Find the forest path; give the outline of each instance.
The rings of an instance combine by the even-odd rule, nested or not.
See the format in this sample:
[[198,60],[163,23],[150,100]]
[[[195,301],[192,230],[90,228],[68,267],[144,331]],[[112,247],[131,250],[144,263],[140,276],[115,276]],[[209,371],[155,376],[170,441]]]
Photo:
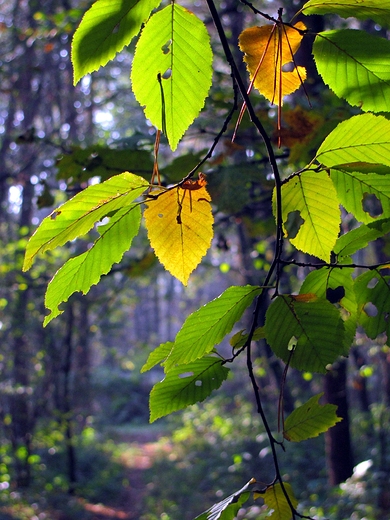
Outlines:
[[168,440],[164,437],[164,432],[158,431],[154,429],[146,429],[146,430],[122,433],[115,435],[115,440],[123,446],[123,451],[120,457],[120,462],[128,469],[126,477],[129,482],[123,492],[123,498],[120,507],[113,507],[101,504],[84,503],[84,509],[90,513],[92,513],[91,520],[111,520],[115,519],[126,520],[132,520],[139,519],[142,514],[146,512],[142,510],[143,497],[147,492],[147,483],[144,476],[146,470],[150,469],[156,459],[164,456],[168,456],[172,449],[172,447]]

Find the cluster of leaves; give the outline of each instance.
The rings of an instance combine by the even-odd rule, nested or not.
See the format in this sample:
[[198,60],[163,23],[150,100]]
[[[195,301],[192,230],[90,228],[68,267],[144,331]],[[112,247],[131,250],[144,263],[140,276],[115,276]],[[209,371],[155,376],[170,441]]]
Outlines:
[[[317,33],[312,50],[318,72],[336,95],[361,111],[339,124],[323,141],[307,166],[282,179],[271,141],[254,111],[248,94],[253,86],[278,108],[279,143],[281,138],[281,109],[284,97],[294,92],[306,78],[305,68],[296,66],[294,54],[309,31],[301,21],[294,25],[283,22],[281,12],[276,19],[256,11],[272,23],[244,30],[239,41],[251,80],[248,91],[235,64],[213,1],[206,0],[233,75],[235,101],[229,119],[237,106],[237,90],[244,100],[240,118],[246,109],[264,141],[275,180],[273,207],[275,222],[276,251],[267,276],[256,286],[234,286],[189,316],[173,341],[162,344],[150,355],[143,372],[161,363],[165,373],[164,380],[154,386],[150,398],[151,421],[204,399],[228,377],[229,365],[244,351],[259,410],[267,430],[273,451],[277,443],[270,431],[262,409],[251,365],[251,341],[264,337],[276,355],[291,366],[304,371],[325,373],[329,365],[349,350],[359,324],[371,338],[389,330],[390,294],[386,265],[359,266],[352,261],[353,254],[390,231],[390,120],[376,113],[390,112],[389,41],[361,30],[339,29]],[[150,184],[142,177],[126,171],[85,189],[46,217],[28,243],[23,269],[29,269],[37,255],[87,234],[95,227],[98,236],[86,251],[65,263],[48,285],[45,304],[51,313],[45,318],[45,325],[62,312],[58,307],[77,291],[85,293],[122,258],[140,229],[142,206],[150,243],[161,263],[184,284],[209,249],[213,236],[213,214],[205,178],[201,173],[198,180],[191,179],[211,154],[219,140],[192,171],[181,172],[182,180],[173,186]],[[87,11],[73,39],[72,56],[75,82],[107,63],[141,31],[135,52],[131,74],[133,91],[146,116],[157,129],[152,181],[159,180],[158,149],[160,135],[163,131],[173,151],[203,107],[212,82],[212,53],[209,34],[203,22],[193,13],[174,2],[151,14],[161,3],[157,0],[122,2],[99,0]],[[231,518],[249,495],[262,498],[277,519],[300,516],[292,488],[283,481],[275,455],[276,480],[260,490],[253,478],[244,487],[197,518],[214,520]],[[320,405],[318,394],[292,413],[282,426],[285,440],[301,441],[326,431],[339,420],[333,405]],[[390,24],[390,10],[384,2],[351,0],[309,0],[299,12],[305,15],[331,13],[364,20],[371,19],[383,25]],[[286,238],[298,250],[317,258],[319,262],[303,282],[299,295],[279,294],[279,279],[283,266],[294,261],[283,260],[283,248]],[[231,337],[232,357],[226,360],[216,349],[256,299],[252,328]],[[340,234],[342,214],[340,207],[354,217],[357,226]],[[274,296],[263,325],[259,322],[260,309],[271,286]],[[301,222],[297,233],[289,238],[286,224],[293,215],[299,215]],[[221,121],[220,139],[228,124]],[[363,273],[356,277],[355,269],[364,267]],[[292,71],[283,70],[291,62]],[[368,304],[377,310],[369,313]]]

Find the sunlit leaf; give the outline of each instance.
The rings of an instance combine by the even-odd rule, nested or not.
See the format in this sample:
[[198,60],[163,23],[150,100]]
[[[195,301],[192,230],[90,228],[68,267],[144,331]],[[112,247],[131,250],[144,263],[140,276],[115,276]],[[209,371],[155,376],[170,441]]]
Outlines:
[[[338,236],[341,221],[339,203],[336,191],[327,173],[309,170],[298,176],[294,176],[282,186],[282,211],[283,223],[286,223],[290,213],[298,212],[303,222],[297,234],[289,240],[297,249],[320,258],[325,261],[329,261],[331,252]],[[274,214],[275,210],[275,192],[274,194]],[[288,237],[287,229],[284,234]]]
[[206,353],[210,352],[214,347],[221,342],[226,335],[230,333],[233,327],[242,316],[245,310],[250,306],[254,298],[262,291],[261,287],[246,285],[248,286],[234,286],[230,287],[217,298],[208,303],[193,313],[189,316],[176,336],[173,348],[170,355],[165,363],[165,367],[168,372],[175,364],[185,364],[200,358]]
[[141,373],[145,372],[149,370],[166,359],[171,351],[173,346],[173,342],[169,341],[161,344],[150,353],[146,362],[142,367],[140,371]]
[[244,60],[247,65],[251,80],[255,77],[254,86],[270,101],[281,105],[285,96],[297,90],[306,77],[306,69],[301,66],[295,67],[290,71],[281,70],[283,66],[293,61],[293,56],[297,51],[303,37],[302,33],[306,28],[303,22],[298,22],[294,28],[280,24],[247,28],[240,34],[239,41],[240,49],[245,53]]
[[380,175],[374,173],[364,174],[333,169],[331,171],[331,178],[335,186],[340,202],[348,212],[352,213],[357,220],[367,224],[376,220],[390,217],[390,184],[388,176]]
[[205,187],[203,186],[195,190],[176,188],[166,191],[158,188],[151,192],[152,196],[159,195],[157,199],[148,199],[147,208],[144,213],[149,240],[159,260],[170,273],[186,285],[191,273],[198,265],[210,246],[213,235],[213,217],[210,203],[211,199]]
[[390,332],[390,276],[384,276],[380,270],[370,270],[356,278],[355,285],[355,290],[358,307],[358,317],[359,323],[363,326],[366,333],[371,339],[374,339],[380,334],[384,332],[389,336]]
[[161,0],[120,0],[97,0],[85,14],[74,36],[72,44],[72,60],[74,71],[74,85],[78,82],[82,76],[97,70],[103,66],[128,44],[141,28],[142,24],[146,21],[152,10],[160,4]]
[[202,109],[211,84],[212,74],[212,53],[209,36],[204,23],[191,12],[175,3],[171,4],[153,15],[146,25],[137,44],[133,62],[131,76],[134,94],[139,103],[145,107],[145,114],[152,124],[165,133],[171,148],[175,150],[184,133]]
[[150,394],[150,421],[152,422],[159,418],[198,402],[200,402],[210,395],[213,390],[217,389],[228,376],[229,369],[223,366],[220,358],[212,355],[209,355],[185,365],[175,366],[168,372],[163,380],[154,386]]
[[[336,167],[350,163],[355,164],[360,161],[365,167],[365,172],[367,172],[367,164],[390,166],[390,121],[382,116],[377,116],[373,114],[362,114],[353,117],[339,124],[325,139],[318,150],[316,156],[316,160],[327,167]],[[370,173],[377,172],[373,168]],[[358,167],[353,171],[359,171]]]
[[[272,512],[267,518],[278,520],[290,520],[292,517],[292,511],[281,486],[278,482],[277,484],[269,487],[263,495],[261,495],[265,503]],[[293,492],[291,485],[287,483],[284,483],[284,488],[288,496],[293,507],[296,508],[298,504]]]
[[305,302],[295,300],[293,296],[278,296],[267,309],[265,328],[267,341],[275,354],[285,362],[289,362],[292,367],[312,372],[326,372],[326,366],[332,363],[345,352],[344,343],[345,328],[339,312],[331,303],[325,300],[320,300]]
[[146,180],[127,171],[100,184],[90,186],[59,207],[44,219],[29,241],[26,250],[23,270],[27,270],[31,267],[36,255],[63,245],[67,242],[84,235],[89,232],[97,221],[129,205],[144,192],[148,185]]
[[205,512],[195,518],[195,520],[234,520],[238,511],[250,496],[249,488],[256,482],[253,477],[245,486],[238,491],[232,494],[220,502],[215,504]]
[[298,442],[315,437],[326,431],[342,419],[336,415],[337,406],[330,404],[320,405],[318,402],[323,393],[314,396],[305,403],[294,410],[286,419],[284,424],[283,435],[288,441]]
[[380,220],[367,224],[368,225],[363,224],[357,228],[351,230],[338,238],[334,248],[334,253],[338,255],[340,258],[354,254],[357,251],[366,247],[371,242],[381,237],[390,232],[390,218]]
[[99,282],[101,276],[108,273],[114,263],[120,262],[125,251],[129,250],[133,238],[138,234],[141,218],[141,213],[139,205],[133,205],[122,208],[111,216],[108,223],[97,227],[100,236],[95,241],[91,248],[82,254],[67,261],[56,273],[48,286],[45,298],[45,306],[52,312],[44,319],[44,327],[57,316],[63,312],[58,307],[62,302],[66,302],[73,293],[79,291],[86,295],[91,287]]
[[352,105],[359,106],[362,110],[375,112],[390,111],[390,43],[387,39],[372,35],[364,31],[347,29],[327,31],[318,34],[313,45],[313,52],[317,68],[325,83],[334,91],[337,96],[344,98]]
[[301,11],[306,15],[315,14],[321,15],[331,13],[337,14],[343,18],[354,17],[360,19],[373,19],[377,24],[389,26],[390,24],[390,0],[364,0],[364,3],[360,0],[310,0],[302,7]]

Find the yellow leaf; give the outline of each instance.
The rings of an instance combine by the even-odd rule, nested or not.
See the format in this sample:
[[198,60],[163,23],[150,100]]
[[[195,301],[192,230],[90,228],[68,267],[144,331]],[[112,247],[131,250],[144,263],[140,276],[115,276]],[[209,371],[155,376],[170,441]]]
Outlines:
[[298,89],[300,85],[306,78],[306,69],[301,66],[294,67],[292,71],[284,71],[282,67],[294,61],[293,57],[300,45],[303,36],[300,31],[306,30],[306,26],[302,22],[298,22],[294,27],[286,26],[281,21],[276,24],[249,28],[244,30],[239,37],[239,47],[245,54],[244,58],[252,82],[254,78],[254,86],[271,102],[281,106],[283,102],[283,98]]
[[[272,512],[267,518],[271,518],[277,520],[290,520],[293,516],[291,508],[280,484],[276,483],[275,485],[269,487],[262,497],[265,503]],[[294,509],[297,507],[298,503],[293,493],[292,486],[288,483],[284,483],[284,487],[287,494]]]
[[158,195],[157,199],[150,199],[147,203],[147,208],[144,213],[149,240],[159,260],[170,273],[186,285],[190,274],[198,265],[210,246],[213,235],[213,217],[210,203],[211,199],[203,183],[187,181],[188,190],[180,187],[169,190],[161,188],[154,189],[150,194],[152,197]]

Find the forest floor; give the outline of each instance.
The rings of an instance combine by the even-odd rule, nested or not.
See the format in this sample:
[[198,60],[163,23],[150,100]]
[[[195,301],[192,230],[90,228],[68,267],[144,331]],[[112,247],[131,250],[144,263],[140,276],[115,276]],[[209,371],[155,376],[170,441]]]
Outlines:
[[172,446],[167,438],[163,438],[163,432],[150,428],[139,430],[119,432],[115,430],[115,439],[123,448],[120,458],[120,461],[126,469],[128,484],[124,489],[123,496],[120,507],[111,507],[107,505],[100,504],[84,503],[83,506],[85,510],[92,514],[89,520],[110,520],[114,519],[129,520],[139,519],[142,514],[146,512],[142,510],[143,498],[148,491],[148,484],[145,480],[145,472],[152,467],[155,460],[162,457],[168,457],[172,450]]
[[[149,426],[148,427],[125,429],[116,429],[108,432],[107,437],[112,440],[119,448],[116,463],[120,464],[123,468],[124,483],[120,492],[111,500],[107,498],[100,503],[89,501],[79,496],[70,496],[65,493],[56,493],[52,496],[39,493],[34,489],[28,489],[24,492],[17,492],[0,493],[0,520],[132,520],[139,519],[147,512],[143,510],[143,498],[148,492],[148,484],[145,477],[146,471],[150,469],[158,458],[169,457],[173,447],[165,436],[165,432]],[[106,478],[110,479],[109,470]]]

